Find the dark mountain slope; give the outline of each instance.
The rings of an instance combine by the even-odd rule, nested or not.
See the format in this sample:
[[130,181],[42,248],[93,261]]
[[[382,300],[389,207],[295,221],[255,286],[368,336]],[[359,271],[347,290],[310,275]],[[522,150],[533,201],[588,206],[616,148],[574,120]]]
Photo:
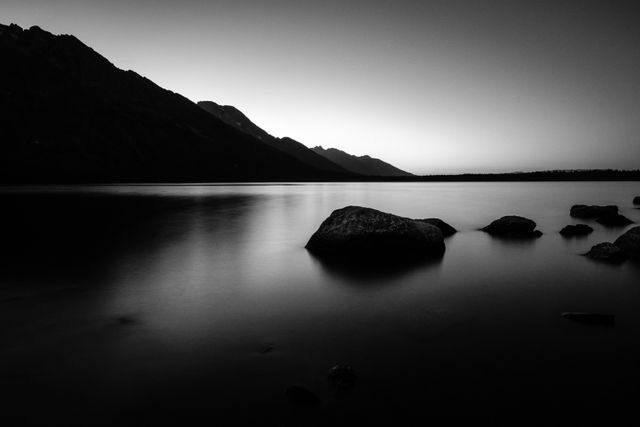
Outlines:
[[358,157],[333,148],[325,149],[320,145],[311,149],[315,152],[327,158],[333,162],[352,172],[364,175],[375,176],[397,177],[408,176],[413,176],[413,175],[397,168],[379,159],[373,158],[367,155]]
[[238,109],[232,106],[223,106],[211,101],[202,101],[197,104],[205,110],[224,122],[257,138],[263,142],[294,157],[303,162],[315,168],[327,171],[345,174],[349,173],[347,170],[339,166],[328,159],[316,153],[301,143],[292,139],[287,137],[281,138],[274,137],[256,125]]
[[55,36],[37,27],[25,30],[15,25],[0,26],[0,151],[0,182],[16,182],[157,181],[286,180],[332,179],[336,176],[313,168],[216,119],[186,98],[162,88],[133,72],[121,70],[71,35]]
[[217,118],[228,124],[249,134],[263,141],[270,138],[275,138],[256,125],[245,115],[235,107],[226,105],[220,105],[212,101],[201,101],[196,104]]

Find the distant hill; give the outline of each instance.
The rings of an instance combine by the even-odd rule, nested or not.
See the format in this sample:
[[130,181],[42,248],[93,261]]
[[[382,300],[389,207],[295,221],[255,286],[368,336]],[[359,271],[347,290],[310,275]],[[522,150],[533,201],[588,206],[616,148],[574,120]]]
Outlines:
[[168,182],[175,181],[227,181],[324,180],[345,178],[338,173],[329,172],[330,168],[317,168],[242,131],[213,116],[182,96],[162,88],[132,71],[122,71],[71,35],[53,35],[37,27],[24,30],[16,25],[0,25],[0,155],[0,182],[115,182],[138,181]]
[[256,125],[238,109],[232,106],[223,106],[211,101],[202,101],[197,104],[206,111],[226,123],[258,139],[268,145],[292,156],[308,165],[321,170],[348,175],[350,172],[326,158],[316,153],[301,143],[292,139],[287,137],[281,138],[274,137]]
[[364,175],[386,177],[405,177],[413,175],[379,159],[371,157],[367,155],[361,156],[355,156],[334,148],[325,149],[320,146],[312,148],[314,152],[327,158],[333,162],[352,172]]

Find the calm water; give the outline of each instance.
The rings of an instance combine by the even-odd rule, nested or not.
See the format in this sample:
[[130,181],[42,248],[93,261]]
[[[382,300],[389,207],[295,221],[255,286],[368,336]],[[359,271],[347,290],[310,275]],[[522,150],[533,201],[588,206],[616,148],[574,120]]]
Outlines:
[[[491,423],[558,423],[576,419],[601,421],[630,411],[640,394],[640,264],[632,262],[617,266],[598,264],[579,255],[598,242],[615,240],[626,228],[605,228],[589,221],[596,231],[584,239],[563,239],[557,231],[575,221],[568,215],[571,204],[617,204],[626,217],[640,223],[640,212],[630,202],[640,191],[640,183],[382,183],[177,186],[119,186],[0,189],[4,244],[0,275],[0,383],[9,397],[2,412],[52,424],[114,424],[229,420],[219,425],[254,423],[262,425],[345,424],[397,421],[410,414],[438,424],[462,418]],[[413,218],[440,217],[461,231],[447,239],[444,259],[406,269],[353,269],[328,265],[307,253],[303,245],[332,210],[348,205],[362,205]],[[533,241],[503,241],[476,230],[507,213],[534,219],[545,235]],[[576,324],[560,317],[563,311],[591,311],[617,314],[615,328]],[[350,391],[335,390],[327,379],[328,370],[337,363],[352,364],[358,375],[356,386]],[[322,403],[312,408],[293,408],[283,392],[291,384],[301,384],[316,393]]]

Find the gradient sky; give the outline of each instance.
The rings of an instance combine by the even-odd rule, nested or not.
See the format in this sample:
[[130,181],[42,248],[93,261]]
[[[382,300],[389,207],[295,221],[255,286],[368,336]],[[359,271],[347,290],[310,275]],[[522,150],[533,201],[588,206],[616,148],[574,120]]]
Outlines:
[[640,8],[630,1],[463,1],[355,0],[347,1],[261,0],[235,1],[173,0],[0,0],[0,22],[39,27],[52,32],[73,34],[121,68],[130,69],[194,101],[209,100],[238,107],[262,128],[277,136],[290,136],[309,146],[321,145],[381,158],[414,173],[488,172],[577,168],[640,168]]

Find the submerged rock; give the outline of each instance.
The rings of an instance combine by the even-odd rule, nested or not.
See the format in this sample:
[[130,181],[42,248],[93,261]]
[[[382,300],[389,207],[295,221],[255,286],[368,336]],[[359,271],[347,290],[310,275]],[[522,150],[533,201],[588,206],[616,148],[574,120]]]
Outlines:
[[437,227],[442,233],[444,237],[448,237],[456,233],[457,231],[456,229],[442,220],[438,218],[428,218],[424,219],[416,219],[416,221],[425,223],[433,225]]
[[316,254],[348,256],[353,257],[380,257],[386,259],[411,256],[419,257],[442,256],[445,250],[443,235],[439,228],[433,225],[379,211],[374,209],[356,206],[349,206],[335,211],[320,225],[318,230],[312,235],[306,246],[309,251]]
[[535,222],[527,218],[519,216],[505,216],[496,220],[481,230],[493,235],[504,237],[520,238],[539,237],[543,234],[538,230],[534,230],[536,226]]
[[288,387],[285,391],[285,395],[290,403],[294,406],[302,407],[315,406],[320,402],[317,396],[313,392],[306,388],[302,386],[297,385],[293,385]]
[[119,325],[123,325],[130,326],[135,325],[139,323],[139,321],[136,316],[128,315],[124,315],[126,316],[121,316],[117,317],[116,321]]
[[344,390],[353,388],[355,384],[357,377],[354,369],[349,365],[340,364],[331,368],[329,375],[329,379],[334,386],[340,389]]
[[634,222],[620,214],[609,214],[598,218],[596,221],[601,224],[607,226],[625,226],[633,223]]
[[620,248],[627,253],[635,255],[640,255],[640,225],[632,228],[616,239],[614,243],[616,246]]
[[585,224],[577,224],[573,225],[569,225],[565,226],[561,231],[560,229],[560,234],[566,237],[583,236],[589,234],[593,232],[593,228]]
[[610,215],[614,215],[618,213],[618,207],[614,205],[601,206],[593,205],[573,205],[570,210],[570,216],[585,219],[594,219]]
[[267,354],[273,351],[276,348],[272,345],[271,344],[264,346],[260,351],[261,354]]
[[561,314],[563,318],[583,323],[603,325],[604,326],[613,326],[615,323],[615,315],[609,314],[592,313],[580,312],[566,312]]
[[633,200],[633,204],[638,205],[640,205],[640,196],[636,196]]
[[606,242],[595,245],[584,255],[590,258],[595,260],[608,262],[613,263],[619,263],[624,261],[628,258],[626,252],[619,247],[609,242]]

